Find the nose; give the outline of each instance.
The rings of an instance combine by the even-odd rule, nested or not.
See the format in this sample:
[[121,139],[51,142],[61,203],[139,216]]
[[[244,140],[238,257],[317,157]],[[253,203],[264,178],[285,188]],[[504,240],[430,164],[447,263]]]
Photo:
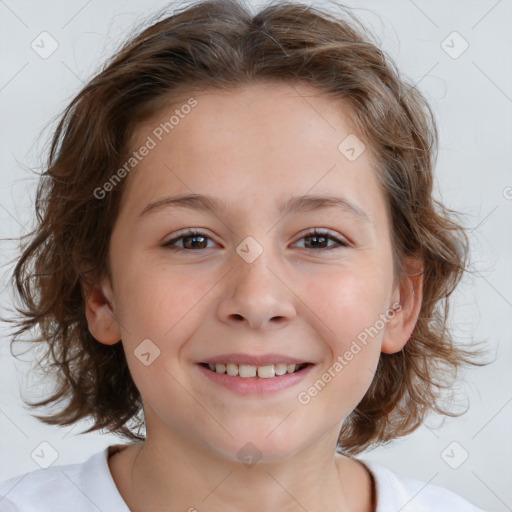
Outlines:
[[233,325],[245,326],[255,329],[281,328],[288,324],[296,316],[295,297],[286,280],[275,264],[270,263],[263,252],[253,263],[248,263],[242,260],[238,261],[236,267],[227,277],[217,311],[221,321]]

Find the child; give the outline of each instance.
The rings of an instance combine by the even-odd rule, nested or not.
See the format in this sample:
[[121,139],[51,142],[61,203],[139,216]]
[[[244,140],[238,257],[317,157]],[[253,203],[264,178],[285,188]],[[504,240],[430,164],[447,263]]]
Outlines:
[[127,43],[69,104],[53,138],[47,168],[40,182],[36,205],[39,222],[14,269],[15,285],[24,306],[15,338],[36,325],[47,351],[46,368],[54,373],[58,385],[53,396],[30,406],[37,407],[69,399],[59,412],[39,420],[65,426],[89,417],[96,423],[87,431],[105,429],[132,442],[108,447],[81,464],[54,466],[7,480],[0,485],[0,510],[205,511],[476,511],[480,510],[449,490],[396,475],[383,466],[356,458],[357,453],[415,431],[430,410],[450,414],[441,407],[441,388],[460,366],[475,363],[476,352],[456,346],[444,321],[450,295],[465,271],[468,238],[432,195],[437,133],[431,109],[416,88],[402,81],[392,63],[357,23],[296,2],[275,2],[255,15],[237,0],[199,2],[158,21]]

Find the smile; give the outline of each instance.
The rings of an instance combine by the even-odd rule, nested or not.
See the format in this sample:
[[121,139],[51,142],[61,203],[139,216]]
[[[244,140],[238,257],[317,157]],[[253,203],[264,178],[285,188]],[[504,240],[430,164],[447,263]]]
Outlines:
[[238,376],[242,378],[253,378],[255,377],[263,379],[273,378],[298,372],[310,364],[309,363],[295,364],[280,363],[268,365],[259,366],[243,364],[225,363],[218,363],[214,364],[210,363],[199,363],[204,367],[218,374],[226,374],[234,377]]
[[194,365],[198,370],[210,383],[209,389],[213,383],[217,389],[225,389],[230,392],[245,396],[250,395],[264,395],[277,393],[296,386],[306,378],[316,365],[312,363],[280,363],[257,366],[253,365],[230,363],[202,363]]

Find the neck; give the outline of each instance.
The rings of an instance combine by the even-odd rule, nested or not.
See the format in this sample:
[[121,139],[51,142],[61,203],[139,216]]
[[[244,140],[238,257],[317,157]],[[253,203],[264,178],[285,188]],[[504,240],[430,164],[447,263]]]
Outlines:
[[113,457],[111,466],[114,479],[123,497],[132,511],[161,510],[167,509],[194,512],[204,510],[230,512],[242,510],[249,512],[258,512],[262,510],[278,510],[285,512],[310,510],[357,512],[369,512],[373,511],[370,476],[360,463],[347,457],[335,454],[331,446],[315,444],[297,452],[285,460],[266,462],[260,461],[251,466],[225,458],[211,450],[207,451],[186,443],[149,437],[145,442],[132,445],[126,448],[123,461],[119,456],[115,464]]

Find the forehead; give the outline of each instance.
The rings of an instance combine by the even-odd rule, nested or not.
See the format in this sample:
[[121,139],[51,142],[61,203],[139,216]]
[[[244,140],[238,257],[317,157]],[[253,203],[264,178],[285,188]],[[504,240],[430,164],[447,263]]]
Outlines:
[[317,193],[341,190],[359,196],[378,193],[370,150],[365,150],[352,162],[342,151],[344,142],[354,136],[362,146],[362,140],[355,133],[351,119],[352,112],[348,101],[332,99],[308,84],[263,83],[225,91],[211,89],[184,95],[137,128],[132,149],[140,148],[150,137],[154,146],[129,176],[124,201],[148,202],[164,193],[198,192],[214,196],[232,198],[249,196],[283,200],[285,195],[305,194],[310,190]]
[[[333,99],[314,86],[300,82],[296,83],[262,82],[228,90],[208,89],[180,96],[140,126],[135,133],[134,146],[142,143],[147,135],[151,134],[160,142],[173,144],[170,139],[180,139],[180,143],[185,145],[190,158],[207,152],[227,150],[233,151],[238,147],[248,150],[243,143],[251,138],[256,151],[261,148],[256,143],[267,143],[273,149],[277,144],[295,147],[306,135],[311,138],[311,150],[326,149],[342,137],[355,132],[352,121],[352,107],[347,99]],[[194,107],[188,106],[193,101]]]

